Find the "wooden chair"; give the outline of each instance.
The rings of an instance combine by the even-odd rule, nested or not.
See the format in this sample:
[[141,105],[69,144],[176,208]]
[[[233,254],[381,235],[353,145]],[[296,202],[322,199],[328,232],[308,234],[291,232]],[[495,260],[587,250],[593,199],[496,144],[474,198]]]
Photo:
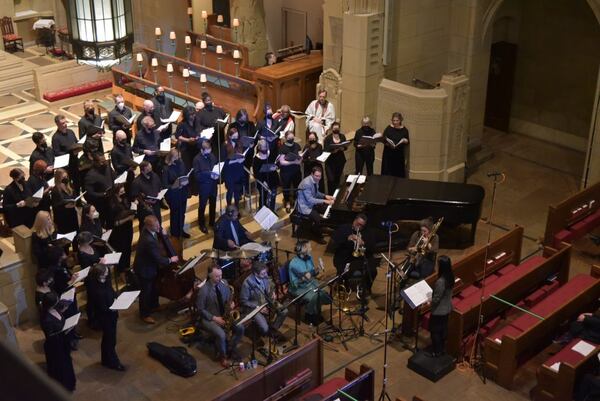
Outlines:
[[2,33],[3,42],[5,51],[9,52],[24,51],[23,41],[22,37],[16,34],[13,27],[12,18],[5,16],[0,21],[0,26]]

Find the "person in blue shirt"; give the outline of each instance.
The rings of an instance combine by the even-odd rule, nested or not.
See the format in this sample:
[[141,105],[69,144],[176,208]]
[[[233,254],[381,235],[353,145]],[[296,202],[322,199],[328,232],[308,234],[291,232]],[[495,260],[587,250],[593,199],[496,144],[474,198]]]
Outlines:
[[310,175],[303,179],[298,187],[296,208],[299,213],[308,217],[313,224],[311,230],[315,236],[315,241],[321,244],[327,244],[323,237],[323,233],[321,225],[323,218],[321,214],[325,212],[327,205],[332,205],[335,199],[331,195],[327,195],[319,191],[319,183],[322,177],[322,170],[320,166],[313,166]]
[[231,128],[227,135],[227,140],[221,148],[221,161],[225,162],[223,173],[223,179],[227,190],[226,195],[226,201],[229,206],[232,202],[239,208],[239,202],[243,191],[244,185],[247,180],[244,168],[244,160],[243,147],[239,138],[239,134],[235,128]]
[[166,200],[169,206],[170,212],[170,231],[172,236],[177,237],[189,238],[191,236],[183,230],[185,215],[187,206],[188,190],[188,184],[189,180],[185,178],[178,178],[186,175],[186,169],[181,159],[180,154],[177,148],[172,148],[165,158],[165,166],[162,173],[162,186],[169,189],[165,195]]
[[[295,247],[296,255],[289,263],[289,276],[290,280],[289,289],[290,294],[294,297],[298,296],[308,289],[316,289],[319,285],[317,278],[318,273],[315,267],[311,254],[311,248],[310,243],[306,240],[299,240]],[[321,314],[321,304],[331,304],[331,299],[328,294],[321,290],[316,292],[310,291],[303,297],[303,301],[306,302],[305,309],[305,320],[310,324],[317,325],[323,321]]]
[[201,152],[194,158],[193,165],[194,170],[193,174],[198,186],[199,203],[198,210],[198,219],[200,230],[204,233],[208,232],[205,222],[205,211],[207,203],[209,204],[209,226],[213,227],[215,222],[216,202],[218,175],[212,173],[213,168],[217,163],[217,158],[212,152],[210,141],[202,141]]

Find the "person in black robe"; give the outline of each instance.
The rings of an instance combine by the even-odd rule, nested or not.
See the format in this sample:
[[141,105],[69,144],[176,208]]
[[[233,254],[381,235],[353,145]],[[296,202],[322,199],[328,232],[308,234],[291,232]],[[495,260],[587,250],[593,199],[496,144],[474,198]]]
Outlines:
[[226,207],[226,213],[219,219],[216,225],[213,246],[213,248],[225,251],[229,251],[237,249],[243,245],[252,241],[248,238],[247,231],[239,221],[239,211],[233,204]]
[[[82,231],[77,235],[78,249],[78,259],[81,269],[91,267],[100,262],[103,254],[100,250],[92,245],[94,239],[92,234],[86,231]],[[87,322],[90,327],[94,329],[100,329],[100,323],[96,314],[96,309],[87,307],[86,309],[87,317]],[[88,284],[90,279],[89,275],[84,281],[86,287],[86,291],[88,291]]]
[[125,187],[126,192],[130,193],[131,184],[135,176],[134,172],[137,166],[133,160],[133,156],[131,147],[124,131],[120,130],[115,133],[115,137],[113,149],[111,151],[111,163],[117,177],[126,172],[127,172]]
[[[370,233],[366,226],[367,222],[367,217],[363,214],[358,214],[351,224],[344,224],[339,226],[335,231],[332,237],[334,249],[334,256],[333,261],[338,275],[343,273],[347,265],[350,271],[343,276],[347,286],[352,280],[361,282],[361,290],[366,291],[365,295],[369,294],[373,283],[377,275],[377,264],[373,256],[375,248],[374,234]],[[356,248],[357,240],[360,247],[364,248],[364,256],[354,256],[353,253]],[[357,238],[360,233],[360,239]]]
[[93,162],[93,168],[85,175],[85,197],[88,202],[94,205],[100,216],[101,225],[105,226],[107,223],[109,207],[108,202],[109,192],[112,187],[115,176],[114,172],[108,163],[103,154],[95,154]]
[[56,131],[52,137],[52,147],[55,157],[67,154],[70,154],[69,163],[67,167],[74,191],[78,196],[81,185],[81,180],[79,174],[79,165],[77,155],[79,148],[75,134],[72,130],[68,128],[68,122],[65,116],[60,114],[55,116],[54,120],[57,127]]
[[140,224],[144,221],[145,217],[149,215],[154,215],[158,220],[161,225],[162,220],[160,210],[160,201],[154,199],[158,194],[162,188],[161,179],[153,170],[153,166],[148,161],[144,160],[140,165],[140,173],[133,181],[131,191],[131,200],[138,200],[137,214]]
[[296,196],[295,192],[302,179],[301,172],[301,166],[302,160],[299,155],[300,149],[300,145],[294,141],[295,137],[295,133],[291,131],[286,133],[286,140],[279,148],[279,155],[280,174],[284,201],[287,213],[289,213],[292,205]]
[[278,156],[279,140],[279,136],[273,133],[277,128],[277,124],[273,117],[273,111],[271,105],[267,102],[264,107],[264,114],[265,116],[263,120],[259,121],[257,126],[259,138],[264,139],[268,142],[269,146],[269,163],[274,163],[277,156]]
[[331,127],[331,132],[324,140],[324,150],[331,153],[326,161],[325,165],[328,183],[328,192],[331,196],[338,187],[342,177],[346,161],[345,153],[344,152],[347,148],[347,146],[336,146],[346,141],[346,138],[344,134],[340,133],[340,125],[338,122],[334,122]]
[[82,209],[80,232],[86,231],[97,237],[102,237],[102,225],[99,218],[99,214],[94,205],[90,204],[86,204]]
[[256,184],[259,192],[259,207],[266,206],[275,212],[275,207],[277,188],[279,185],[279,176],[276,168],[269,171],[264,171],[262,166],[269,165],[275,167],[275,165],[269,162],[269,143],[263,138],[258,141],[257,147],[257,151],[253,159],[253,163],[252,165],[254,177],[266,185],[271,192],[270,194],[261,184]]
[[[317,166],[323,169],[323,163],[316,159],[323,153],[323,147],[318,141],[318,136],[313,132],[309,132],[307,139],[307,143],[303,149],[302,165],[303,173],[303,177],[305,178],[310,175],[313,167]],[[324,180],[320,180],[319,183],[319,188],[318,186],[320,192],[325,192],[324,187]]]
[[40,323],[45,336],[44,346],[44,350],[46,361],[46,368],[48,375],[59,383],[67,390],[73,392],[76,387],[76,379],[71,356],[70,340],[68,334],[62,331],[65,322],[60,309],[59,297],[53,292],[49,292],[44,296],[42,304],[43,308],[42,318]]
[[40,322],[42,320],[43,314],[43,305],[42,307],[43,300],[46,294],[53,291],[54,278],[53,277],[54,273],[48,269],[38,269],[35,276],[36,286],[35,295],[35,299],[36,305],[38,309]]
[[109,128],[114,134],[121,129],[126,135],[127,142],[130,144],[132,135],[131,130],[132,123],[129,122],[133,114],[131,109],[125,106],[124,97],[120,94],[115,96],[115,105],[114,109],[109,112],[108,117],[108,122]]
[[224,139],[224,132],[225,124],[217,121],[218,119],[222,120],[226,117],[226,113],[221,108],[214,106],[212,98],[208,93],[203,93],[202,100],[204,104],[204,108],[200,112],[196,113],[195,120],[195,127],[197,132],[200,132],[206,128],[215,127],[215,131],[211,140],[212,149],[214,154],[218,157],[218,150]]
[[44,176],[47,168],[46,162],[42,160],[37,160],[32,169],[32,173],[27,181],[26,185],[28,186],[32,194],[36,194],[39,190],[43,190],[41,199],[37,205],[32,207],[32,210],[34,214],[41,210],[50,211],[51,203],[50,193],[51,189]]
[[392,124],[384,129],[383,133],[384,149],[382,157],[381,170],[381,175],[388,175],[402,178],[406,178],[405,155],[405,148],[409,141],[409,131],[402,125],[403,119],[401,113],[395,112],[392,116]]
[[58,233],[64,234],[69,233],[74,231],[78,231],[79,227],[77,212],[73,199],[75,199],[74,191],[71,184],[67,170],[60,168],[55,170],[55,186],[51,189],[52,209],[55,223]]
[[170,212],[170,232],[173,237],[182,238],[190,238],[190,235],[184,231],[185,215],[187,207],[188,187],[189,178],[183,179],[179,178],[186,175],[186,169],[180,157],[178,148],[172,148],[167,156],[165,160],[166,164],[162,176],[162,186],[169,189],[164,196],[169,206]]
[[[158,125],[162,125],[162,119],[166,120],[170,118],[173,108],[172,100],[166,95],[163,87],[159,86],[156,90],[154,98],[152,98],[152,102],[154,106],[155,118],[155,122]],[[166,128],[160,131],[160,139],[163,140],[171,136],[172,132],[171,123]],[[157,116],[159,120],[156,120]]]
[[124,273],[130,270],[131,264],[131,248],[133,237],[133,217],[136,213],[131,210],[131,204],[127,198],[125,188],[123,184],[117,184],[110,202],[111,212],[111,216],[109,228],[111,228],[112,232],[109,238],[109,243],[115,251],[122,253],[117,269],[119,273]]
[[15,168],[10,171],[9,175],[13,181],[4,189],[3,196],[3,210],[6,221],[10,229],[20,225],[24,225],[31,229],[35,215],[32,209],[26,205],[26,201],[32,194],[28,185],[26,185],[25,174],[21,169]]
[[44,269],[49,267],[48,254],[49,249],[52,245],[52,242],[55,235],[55,228],[49,212],[45,211],[39,211],[36,216],[32,227],[31,242],[31,249],[34,263],[37,263],[38,269]]
[[[256,125],[251,121],[249,119],[248,113],[246,109],[242,108],[237,112],[235,121],[230,124],[230,129],[234,129],[238,132],[242,147],[245,154],[245,160],[244,165],[249,169],[252,165],[254,153],[254,146],[256,138],[255,138],[257,131]],[[248,174],[244,170],[245,181],[244,186],[245,192],[249,192],[247,187],[248,181]]]
[[243,190],[245,181],[247,181],[244,169],[244,161],[243,148],[240,139],[239,134],[235,128],[230,128],[227,139],[221,147],[221,161],[225,162],[222,174],[226,189],[226,201],[228,205],[234,202],[238,208]]
[[162,162],[159,154],[160,144],[160,137],[161,135],[159,130],[156,126],[153,119],[149,117],[145,117],[142,121],[142,129],[137,132],[132,148],[133,152],[140,154],[145,154],[144,160],[152,164],[153,170],[160,174],[162,167]]
[[116,297],[111,281],[109,268],[103,264],[96,264],[91,268],[90,273],[86,282],[88,302],[87,309],[93,309],[97,320],[102,331],[101,350],[101,364],[107,368],[125,372],[125,368],[121,363],[116,351],[118,311],[110,309]]
[[355,131],[355,134],[353,142],[355,149],[355,174],[362,174],[363,169],[366,165],[367,175],[369,176],[373,175],[373,166],[375,158],[375,143],[373,142],[368,144],[360,139],[366,136],[372,137],[376,134],[375,130],[371,127],[371,121],[369,117],[364,117],[361,122],[361,127]]
[[95,109],[94,102],[90,100],[86,100],[83,105],[84,111],[84,116],[78,121],[79,135],[79,139],[86,137],[83,147],[85,156],[91,161],[95,153],[104,153],[104,148],[102,142],[102,138],[104,134],[103,118],[95,113]]
[[40,132],[34,132],[32,135],[32,140],[36,146],[32,152],[29,159],[29,172],[31,176],[33,169],[34,163],[39,160],[43,160],[46,164],[47,167],[43,173],[44,178],[47,180],[51,179],[53,174],[53,166],[55,157],[54,152],[52,148],[48,146],[45,136]]
[[218,176],[212,173],[213,168],[217,163],[217,159],[212,152],[210,141],[203,141],[201,153],[196,156],[193,162],[193,166],[194,170],[193,174],[197,183],[198,187],[199,202],[198,207],[198,221],[200,230],[204,233],[208,232],[205,222],[205,215],[206,205],[209,204],[209,226],[213,227],[215,221],[217,188]]
[[[186,169],[186,173],[190,171],[193,166],[193,161],[200,149],[200,136],[194,126],[196,111],[194,107],[189,106],[183,109],[183,119],[177,126],[175,134],[183,163]],[[198,192],[195,180],[190,180],[189,189],[192,195],[197,195]]]

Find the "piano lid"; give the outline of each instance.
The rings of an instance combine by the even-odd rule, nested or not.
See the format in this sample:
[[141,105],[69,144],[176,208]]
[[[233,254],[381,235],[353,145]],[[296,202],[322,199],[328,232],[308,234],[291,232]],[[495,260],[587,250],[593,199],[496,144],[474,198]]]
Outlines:
[[407,179],[390,176],[368,176],[363,189],[355,201],[364,204],[385,205],[390,202],[418,202],[452,204],[462,205],[475,204],[481,204],[485,193],[484,188],[478,185],[447,182]]

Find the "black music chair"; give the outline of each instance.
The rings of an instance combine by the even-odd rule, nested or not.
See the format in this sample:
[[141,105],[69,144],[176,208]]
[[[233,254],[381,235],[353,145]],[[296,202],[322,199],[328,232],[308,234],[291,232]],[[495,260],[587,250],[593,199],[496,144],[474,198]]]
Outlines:
[[297,206],[297,199],[296,201],[292,212],[290,215],[290,221],[292,224],[292,236],[300,240],[300,235],[298,231],[300,229],[310,229],[313,223],[308,215],[301,214]]

